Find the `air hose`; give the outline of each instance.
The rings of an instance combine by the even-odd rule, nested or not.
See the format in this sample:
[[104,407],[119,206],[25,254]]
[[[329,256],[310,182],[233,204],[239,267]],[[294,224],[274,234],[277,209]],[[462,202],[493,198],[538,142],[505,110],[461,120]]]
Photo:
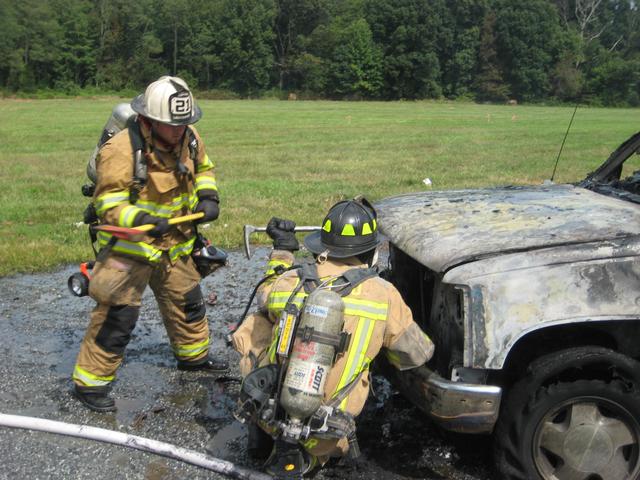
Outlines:
[[0,426],[40,431],[51,433],[71,436],[114,444],[132,448],[178,460],[204,468],[232,478],[244,480],[273,480],[270,475],[241,467],[227,461],[211,457],[196,451],[183,448],[171,444],[124,433],[90,426],[73,424],[33,417],[4,414],[0,414]]

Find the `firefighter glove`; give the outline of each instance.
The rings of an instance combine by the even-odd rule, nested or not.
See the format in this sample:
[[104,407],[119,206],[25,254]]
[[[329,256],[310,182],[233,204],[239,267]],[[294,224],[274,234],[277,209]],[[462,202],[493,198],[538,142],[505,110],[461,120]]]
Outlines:
[[148,224],[153,224],[154,228],[145,233],[146,234],[157,239],[167,233],[170,227],[168,219],[159,217],[146,213],[139,213],[136,217],[134,221],[133,226],[135,227]]
[[219,206],[218,201],[208,198],[206,199],[201,199],[196,206],[194,213],[203,212],[205,216],[195,221],[197,223],[202,223],[215,220],[219,217]]
[[267,225],[266,232],[273,241],[273,245],[274,249],[283,250],[294,251],[299,249],[299,244],[295,236],[295,222],[289,220],[273,217]]

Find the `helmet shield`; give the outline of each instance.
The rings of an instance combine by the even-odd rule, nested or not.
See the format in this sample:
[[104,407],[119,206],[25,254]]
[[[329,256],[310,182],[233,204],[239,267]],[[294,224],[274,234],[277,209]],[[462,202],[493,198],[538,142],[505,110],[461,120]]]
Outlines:
[[306,248],[314,254],[320,254],[328,250],[329,257],[344,258],[361,254],[376,248],[380,243],[380,238],[378,234],[375,210],[367,203],[351,200],[349,201],[342,201],[334,205],[329,211],[323,222],[321,230],[308,235],[304,241]]
[[132,100],[131,106],[134,111],[143,116],[166,124],[176,126],[193,124],[201,118],[202,112],[196,104],[192,95],[185,81],[178,77],[163,76],[148,86],[144,94],[139,95]]

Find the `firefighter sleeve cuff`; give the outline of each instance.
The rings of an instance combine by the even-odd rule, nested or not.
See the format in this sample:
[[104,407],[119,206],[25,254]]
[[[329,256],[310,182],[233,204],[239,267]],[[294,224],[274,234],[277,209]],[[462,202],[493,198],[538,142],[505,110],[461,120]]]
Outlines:
[[412,323],[408,327],[402,334],[397,337],[393,343],[389,347],[386,353],[387,357],[394,367],[400,370],[406,370],[420,366],[424,364],[433,356],[434,350],[434,344],[416,323]]

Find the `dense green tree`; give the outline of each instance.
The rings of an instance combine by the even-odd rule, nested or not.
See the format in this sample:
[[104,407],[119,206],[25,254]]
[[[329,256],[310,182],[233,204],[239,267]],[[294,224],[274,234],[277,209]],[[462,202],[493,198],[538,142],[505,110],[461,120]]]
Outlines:
[[524,2],[517,0],[496,0],[496,27],[498,54],[505,64],[505,75],[512,93],[517,99],[530,100],[546,98],[551,93],[551,73],[559,57],[562,38],[562,33],[558,11],[551,3],[545,0],[531,0]]
[[215,33],[213,47],[218,54],[220,59],[219,65],[221,81],[220,85],[234,90],[246,95],[256,94],[269,86],[270,74],[274,61],[271,47],[274,35],[272,28],[276,13],[275,6],[272,0],[223,0],[213,26]]
[[277,72],[277,84],[280,89],[295,87],[296,79],[290,79],[292,72],[300,74],[312,74],[314,62],[309,63],[310,57],[305,48],[307,44],[306,39],[319,25],[328,22],[328,16],[327,3],[320,0],[276,0],[276,12],[273,41],[275,61],[275,65]]
[[342,40],[335,50],[331,67],[331,90],[338,94],[358,98],[374,97],[378,96],[383,85],[382,66],[382,53],[377,45],[373,41],[371,31],[365,19],[361,19],[352,23],[342,33]]
[[[438,43],[438,53],[442,70],[442,86],[445,95],[452,98],[469,94],[473,87],[474,77],[477,70],[478,54],[480,48],[481,32],[482,23],[487,9],[487,0],[460,0],[447,3],[447,13],[443,27],[443,31],[447,35],[442,34]],[[442,37],[446,37],[447,42],[443,41]]]
[[51,0],[0,0],[0,89],[21,91],[48,87],[69,92],[90,85],[110,89],[141,88],[162,74],[180,74],[192,85],[202,89],[228,89],[241,95],[258,95],[271,89],[302,91],[309,96],[397,99],[474,96],[480,101],[503,101],[511,97],[530,102],[549,98],[611,105],[640,104],[640,3],[636,0],[498,0],[267,0]]
[[437,45],[443,30],[442,19],[445,15],[446,3],[442,0],[368,0],[365,4],[366,18],[372,30],[374,41],[382,47],[384,58],[384,93],[386,98],[435,98],[441,96],[442,92],[440,80],[441,68],[437,53]]
[[483,101],[496,101],[501,102],[506,101],[510,93],[508,86],[505,82],[502,63],[498,57],[497,50],[495,29],[496,21],[496,15],[494,11],[490,10],[485,14],[481,29],[479,50],[478,51],[478,62],[479,66],[473,87],[478,100]]
[[56,79],[53,86],[68,88],[76,86],[84,87],[94,79],[96,59],[95,54],[97,50],[97,37],[91,21],[92,3],[87,0],[52,0],[52,5],[59,25],[62,31],[59,59],[56,65]]

